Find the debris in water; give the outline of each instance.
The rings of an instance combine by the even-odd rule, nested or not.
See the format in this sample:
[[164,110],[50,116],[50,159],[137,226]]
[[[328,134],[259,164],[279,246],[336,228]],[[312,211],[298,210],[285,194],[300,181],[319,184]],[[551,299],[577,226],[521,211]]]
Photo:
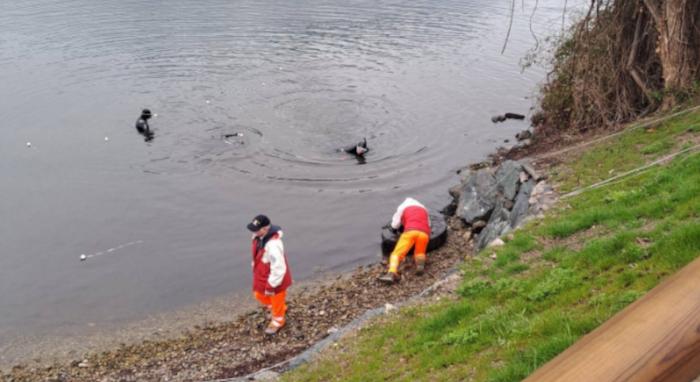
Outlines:
[[80,256],[80,260],[83,261],[84,261],[88,258],[87,257],[85,254],[81,254]]
[[31,147],[31,142],[27,142],[26,145],[27,147]]

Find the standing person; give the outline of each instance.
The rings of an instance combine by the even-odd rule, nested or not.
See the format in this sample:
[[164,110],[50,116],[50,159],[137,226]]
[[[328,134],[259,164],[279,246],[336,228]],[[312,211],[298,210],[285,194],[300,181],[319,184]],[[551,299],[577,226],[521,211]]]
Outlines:
[[283,234],[280,227],[270,224],[269,218],[264,215],[258,215],[246,227],[253,233],[252,246],[253,292],[256,299],[271,312],[271,320],[264,332],[269,335],[274,335],[285,325],[286,301],[286,290],[292,283],[291,273],[287,261],[282,240]]
[[403,231],[393,251],[390,256],[388,272],[380,277],[379,281],[390,284],[392,284],[399,281],[398,267],[412,247],[414,247],[414,259],[416,266],[416,273],[421,276],[424,271],[426,259],[426,251],[430,238],[431,231],[429,215],[426,207],[416,200],[409,197],[404,200],[398,207],[392,218],[391,225],[391,229],[398,230],[399,226],[403,226]]

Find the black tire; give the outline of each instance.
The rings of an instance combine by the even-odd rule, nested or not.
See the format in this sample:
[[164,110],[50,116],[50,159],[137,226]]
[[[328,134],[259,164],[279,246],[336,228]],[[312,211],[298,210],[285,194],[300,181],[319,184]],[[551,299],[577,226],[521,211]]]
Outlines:
[[[447,227],[445,219],[443,215],[430,213],[431,227],[431,231],[430,240],[427,249],[427,253],[443,246],[447,239]],[[383,256],[389,256],[393,250],[401,233],[395,233],[389,228],[389,224],[382,228],[381,237],[381,245]],[[407,255],[412,256],[413,252],[413,248]]]

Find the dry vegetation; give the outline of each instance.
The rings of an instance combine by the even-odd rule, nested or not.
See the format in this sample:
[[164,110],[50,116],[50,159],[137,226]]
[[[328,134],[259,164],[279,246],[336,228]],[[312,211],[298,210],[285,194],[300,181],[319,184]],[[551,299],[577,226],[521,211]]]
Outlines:
[[587,13],[580,22],[573,26],[568,35],[557,49],[553,58],[553,67],[543,91],[541,110],[533,119],[540,140],[550,141],[559,139],[563,132],[576,133],[612,127],[659,110],[667,110],[694,97],[700,89],[700,2],[693,0],[591,0]]

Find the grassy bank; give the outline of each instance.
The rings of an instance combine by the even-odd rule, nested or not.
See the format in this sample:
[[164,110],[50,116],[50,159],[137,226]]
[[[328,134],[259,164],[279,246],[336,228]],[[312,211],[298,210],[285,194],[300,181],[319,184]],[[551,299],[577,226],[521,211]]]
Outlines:
[[[532,221],[509,238],[503,247],[485,250],[467,260],[462,268],[463,280],[455,296],[439,302],[407,308],[374,324],[340,343],[317,360],[284,376],[285,381],[330,380],[430,380],[519,381],[552,358],[700,254],[700,154],[687,153],[666,163],[612,184],[560,201],[558,208],[543,219]],[[576,154],[570,152],[557,160],[548,171],[561,192],[567,192],[640,166],[669,154],[700,143],[700,112],[695,112],[647,129],[637,129]]]

